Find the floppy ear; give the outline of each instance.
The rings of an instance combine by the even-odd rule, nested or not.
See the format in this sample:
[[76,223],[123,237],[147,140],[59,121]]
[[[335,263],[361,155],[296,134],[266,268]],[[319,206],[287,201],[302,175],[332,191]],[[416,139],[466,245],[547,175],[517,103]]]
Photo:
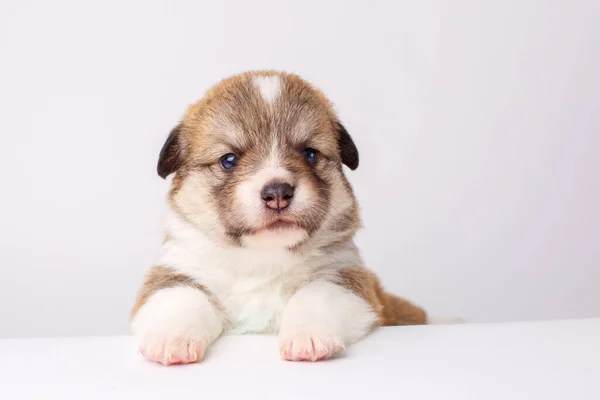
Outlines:
[[339,133],[338,140],[338,145],[340,149],[342,162],[352,170],[357,169],[359,164],[359,154],[357,149],[351,137],[345,128],[341,123],[337,122],[337,128]]
[[164,179],[171,174],[177,171],[183,163],[182,150],[182,145],[180,135],[182,126],[179,124],[174,128],[172,129],[161,150],[157,166],[157,172],[160,177]]

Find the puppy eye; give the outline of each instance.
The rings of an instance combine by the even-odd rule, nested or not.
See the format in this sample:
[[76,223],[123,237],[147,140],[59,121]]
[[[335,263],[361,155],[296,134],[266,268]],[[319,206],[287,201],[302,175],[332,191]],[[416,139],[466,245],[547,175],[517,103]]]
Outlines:
[[305,148],[302,153],[304,157],[311,165],[316,163],[318,151],[312,148]]
[[235,154],[231,153],[229,153],[221,157],[220,162],[223,169],[227,170],[232,168],[236,166],[238,162],[238,158]]

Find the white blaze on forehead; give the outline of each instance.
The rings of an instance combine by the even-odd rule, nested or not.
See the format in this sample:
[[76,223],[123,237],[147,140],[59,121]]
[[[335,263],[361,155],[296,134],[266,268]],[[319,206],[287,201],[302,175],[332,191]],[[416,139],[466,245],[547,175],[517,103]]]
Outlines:
[[263,76],[254,78],[254,83],[260,93],[262,97],[268,104],[272,104],[277,100],[281,93],[281,81],[279,76],[272,75],[270,76]]

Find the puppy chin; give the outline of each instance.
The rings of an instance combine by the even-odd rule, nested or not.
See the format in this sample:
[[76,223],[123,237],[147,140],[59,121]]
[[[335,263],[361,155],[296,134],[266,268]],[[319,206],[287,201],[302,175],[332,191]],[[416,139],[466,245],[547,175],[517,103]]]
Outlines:
[[262,249],[287,248],[292,247],[304,241],[308,238],[308,234],[305,229],[298,227],[284,227],[286,228],[264,229],[252,234],[242,236],[242,242],[245,247],[248,247]]

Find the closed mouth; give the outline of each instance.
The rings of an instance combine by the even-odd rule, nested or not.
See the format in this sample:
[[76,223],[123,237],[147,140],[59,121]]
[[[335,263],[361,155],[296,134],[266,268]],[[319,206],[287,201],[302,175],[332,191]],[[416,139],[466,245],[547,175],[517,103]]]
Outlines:
[[278,220],[268,225],[261,230],[281,230],[299,228],[298,224],[294,222],[282,220]]
[[298,222],[288,219],[277,219],[265,225],[250,230],[250,229],[237,233],[237,236],[245,235],[250,236],[259,235],[267,233],[273,234],[274,233],[282,233],[287,231],[300,230],[305,230],[307,229]]
[[255,230],[252,234],[253,235],[264,233],[275,233],[294,230],[299,229],[303,229],[301,225],[293,220],[285,219],[278,219],[260,228]]

